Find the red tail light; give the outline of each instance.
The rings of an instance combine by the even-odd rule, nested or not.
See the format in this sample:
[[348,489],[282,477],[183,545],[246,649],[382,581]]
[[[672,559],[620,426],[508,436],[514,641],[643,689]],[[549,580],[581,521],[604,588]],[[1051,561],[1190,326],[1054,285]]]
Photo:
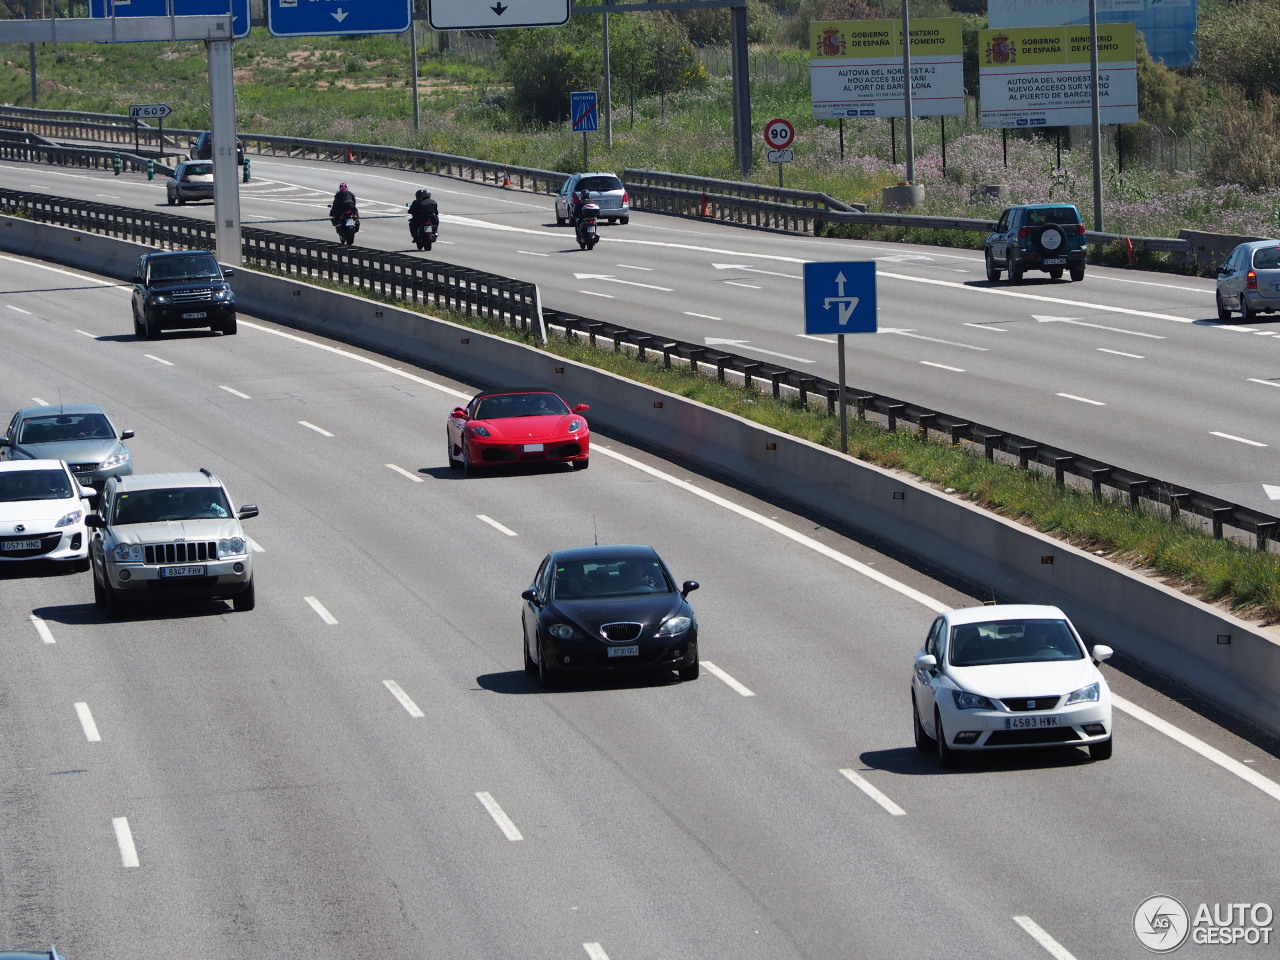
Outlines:
[[622,201],[623,205],[627,205],[629,202],[629,197],[628,192],[624,189]]
[[180,182],[186,183],[190,183],[191,182],[190,177],[189,175],[184,175]]
[[575,190],[571,195],[571,202],[576,204],[579,198],[578,194]]
[[1086,226],[1082,223],[1077,226],[1077,233],[1082,236],[1086,234]]
[[1254,270],[1250,269],[1246,275],[1246,287],[1250,290],[1257,290],[1257,277]]
[[1024,238],[1028,236],[1028,230],[1026,226],[1020,228],[1018,234],[1019,238]]

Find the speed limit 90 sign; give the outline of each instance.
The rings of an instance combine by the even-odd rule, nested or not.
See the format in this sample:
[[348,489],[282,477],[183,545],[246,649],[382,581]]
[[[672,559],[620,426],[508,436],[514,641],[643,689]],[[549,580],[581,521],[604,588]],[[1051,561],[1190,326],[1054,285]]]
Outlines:
[[794,129],[791,123],[785,119],[778,118],[769,121],[765,128],[765,141],[770,148],[777,150],[784,149],[790,145],[794,138]]

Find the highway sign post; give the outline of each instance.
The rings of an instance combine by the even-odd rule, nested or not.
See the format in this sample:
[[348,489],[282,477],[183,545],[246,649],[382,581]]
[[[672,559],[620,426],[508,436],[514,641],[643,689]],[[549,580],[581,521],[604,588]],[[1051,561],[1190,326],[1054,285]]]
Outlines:
[[409,0],[390,0],[375,3],[364,0],[265,0],[268,30],[274,36],[284,37],[386,33],[404,33],[412,26],[412,12]]
[[838,400],[840,415],[841,453],[847,453],[846,367],[844,337],[845,333],[875,333],[877,328],[876,276],[875,261],[854,261],[850,262],[812,262],[804,264],[805,335],[836,334],[838,345]]
[[434,30],[472,30],[548,26],[561,26],[568,22],[570,15],[570,0],[428,0],[428,21]]
[[238,40],[249,36],[251,19],[250,0],[173,0],[173,10],[169,11],[167,0],[89,0],[89,17],[94,18],[115,18],[122,19],[144,17],[193,16],[224,16],[230,11],[233,21],[232,36]]
[[148,119],[155,119],[158,125],[161,159],[164,155],[163,150],[164,143],[163,136],[163,119],[172,113],[171,107],[166,104],[135,104],[129,106],[129,116],[134,121],[135,143],[135,153],[140,152],[138,125],[139,120]]
[[583,172],[589,172],[587,148],[587,132],[592,132],[598,129],[597,93],[593,91],[579,91],[570,93],[571,101],[570,106],[571,110],[572,130],[576,132],[581,131],[583,135],[583,149],[584,153]]
[[764,139],[769,151],[767,156],[768,162],[777,164],[779,175],[779,188],[783,188],[783,164],[792,162],[794,158],[794,152],[788,148],[794,140],[794,128],[790,122],[782,118],[774,118],[765,125]]

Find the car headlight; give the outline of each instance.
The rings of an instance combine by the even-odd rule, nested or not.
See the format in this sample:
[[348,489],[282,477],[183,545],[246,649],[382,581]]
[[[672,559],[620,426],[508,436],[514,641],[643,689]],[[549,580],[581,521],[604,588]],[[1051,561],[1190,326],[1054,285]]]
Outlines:
[[219,540],[217,546],[217,554],[220,559],[229,556],[234,556],[243,555],[246,551],[246,541],[241,537],[232,537]]
[[83,516],[84,510],[78,509],[68,513],[58,520],[55,526],[58,528],[69,526],[78,523]]
[[224,288],[214,292],[213,297],[213,301],[225,302],[231,298],[231,289]]
[[151,297],[152,302],[156,304],[166,304],[170,301],[170,297],[168,295],[160,294],[153,294]]
[[961,710],[984,709],[996,709],[988,698],[977,694],[959,690],[952,690],[953,696],[956,708]]
[[474,425],[468,428],[473,436],[486,437],[490,437],[491,435],[489,431],[484,427],[479,425]]
[[572,419],[568,426],[568,432],[573,433],[581,430],[585,423],[580,419]]
[[574,633],[573,627],[567,624],[559,623],[550,625],[547,629],[549,634],[559,639],[568,639],[572,637]]
[[122,465],[130,461],[130,455],[128,451],[121,451],[103,460],[99,465],[99,469],[111,469]]
[[1100,700],[1100,684],[1096,682],[1086,687],[1080,689],[1070,694],[1066,701],[1066,705],[1085,702],[1096,702]]
[[690,628],[692,621],[690,617],[684,616],[676,616],[665,621],[658,629],[655,636],[664,638],[680,636]]
[[142,562],[144,558],[142,545],[136,544],[117,544],[113,551],[113,557],[118,562]]

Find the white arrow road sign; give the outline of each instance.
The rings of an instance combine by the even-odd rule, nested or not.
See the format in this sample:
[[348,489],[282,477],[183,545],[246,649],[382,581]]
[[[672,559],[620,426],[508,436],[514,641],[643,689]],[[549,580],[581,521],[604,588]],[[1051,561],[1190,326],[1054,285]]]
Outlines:
[[341,23],[349,14],[339,7],[336,11],[331,14],[337,22]]
[[729,346],[738,349],[746,349],[752,352],[774,356],[784,359],[807,364],[815,363],[815,361],[748,345],[750,341],[707,337],[704,342],[708,346]]
[[564,25],[570,18],[570,0],[428,0],[428,18],[433,30],[464,30]]
[[664,287],[620,279],[610,275],[601,275],[574,273],[576,279],[588,279],[604,281],[667,292],[673,292],[673,289]]
[[759,269],[740,264],[726,264],[714,263],[713,267],[718,270],[737,270],[745,272],[798,280],[804,279],[801,275],[794,275]]
[[1041,323],[1059,322],[1064,323],[1146,338],[1153,339],[1166,339],[1162,336],[1085,322],[1077,318],[1033,315],[1033,319]]
[[889,328],[880,328],[878,332],[882,334],[896,334],[911,338],[924,340],[988,353],[989,348],[981,347],[918,334],[909,329]]

